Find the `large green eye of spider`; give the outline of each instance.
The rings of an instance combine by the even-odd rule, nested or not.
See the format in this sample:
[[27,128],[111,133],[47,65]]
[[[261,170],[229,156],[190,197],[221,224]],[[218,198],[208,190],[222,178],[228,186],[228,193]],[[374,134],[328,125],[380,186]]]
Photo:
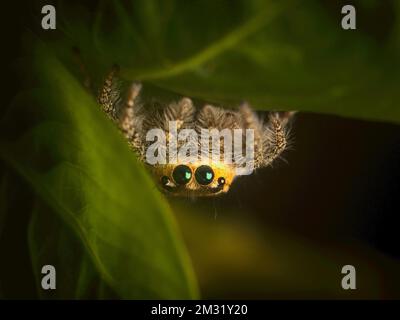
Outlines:
[[172,175],[175,182],[179,185],[184,185],[188,183],[191,180],[192,174],[191,170],[188,166],[184,165],[178,165],[173,171]]
[[210,184],[213,180],[214,176],[214,173],[211,167],[206,165],[202,165],[196,169],[195,176],[197,182],[202,185],[206,185]]

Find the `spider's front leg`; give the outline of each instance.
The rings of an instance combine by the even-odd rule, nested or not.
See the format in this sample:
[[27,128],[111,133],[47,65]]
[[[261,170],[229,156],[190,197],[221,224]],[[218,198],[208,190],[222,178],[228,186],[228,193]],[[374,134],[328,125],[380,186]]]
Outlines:
[[133,83],[129,88],[127,94],[126,99],[122,106],[118,119],[118,125],[120,129],[128,141],[129,144],[132,148],[138,154],[141,159],[144,157],[144,152],[141,133],[140,132],[142,117],[139,113],[140,111],[141,105],[138,100],[138,99],[142,86],[140,83]]
[[287,147],[288,143],[288,123],[293,116],[295,112],[272,112],[269,116],[269,120],[265,125],[264,123],[262,142],[263,140],[262,157],[262,161],[256,164],[259,167],[264,167],[269,165],[277,158],[278,158]]
[[122,106],[118,120],[120,129],[128,140],[129,141],[134,138],[135,132],[137,128],[138,123],[137,122],[137,114],[139,110],[139,104],[137,100],[142,87],[141,83],[134,83],[129,87],[125,102]]
[[118,67],[114,65],[113,67],[106,77],[100,90],[98,97],[98,102],[102,109],[111,120],[117,121],[117,105],[119,98],[119,91],[117,87],[117,79]]
[[137,153],[140,158],[143,158],[144,154],[141,134],[140,133],[142,118],[140,114],[140,105],[138,99],[142,86],[140,83],[133,83],[128,89],[125,98],[121,101],[121,93],[117,83],[118,66],[114,66],[105,79],[98,98],[98,101],[101,107],[108,117],[115,122],[127,140],[132,149]]

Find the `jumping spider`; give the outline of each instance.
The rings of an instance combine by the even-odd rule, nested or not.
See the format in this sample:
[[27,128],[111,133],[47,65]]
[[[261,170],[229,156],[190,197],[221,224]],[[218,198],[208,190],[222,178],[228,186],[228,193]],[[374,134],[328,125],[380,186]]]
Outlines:
[[[168,125],[169,121],[177,121],[178,129],[191,128],[199,132],[203,128],[215,128],[219,130],[227,129],[232,130],[237,128],[254,130],[254,169],[269,166],[287,148],[288,124],[294,112],[271,112],[266,119],[254,113],[247,104],[243,104],[236,110],[230,110],[206,104],[201,108],[196,108],[191,99],[184,97],[179,101],[165,105],[154,103],[144,103],[140,101],[140,92],[142,87],[141,83],[133,83],[127,91],[126,97],[121,97],[121,92],[118,88],[118,68],[114,67],[106,77],[98,97],[98,101],[104,111],[111,120],[117,124],[131,147],[143,162],[149,145],[146,139],[146,132],[153,128],[160,128],[167,133],[169,129]],[[199,161],[192,163],[178,164],[148,165],[160,188],[164,192],[171,195],[196,197],[201,196],[214,196],[228,191],[235,177],[235,164],[213,163]]]

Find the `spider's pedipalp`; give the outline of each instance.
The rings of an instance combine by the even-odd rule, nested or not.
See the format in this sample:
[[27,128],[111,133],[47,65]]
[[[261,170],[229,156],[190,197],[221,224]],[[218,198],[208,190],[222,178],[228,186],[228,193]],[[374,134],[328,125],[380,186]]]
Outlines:
[[169,126],[171,121],[177,121],[177,129],[190,128],[193,126],[194,118],[196,110],[193,104],[191,99],[187,98],[182,98],[180,101],[171,103],[166,105],[162,105],[157,101],[149,104],[146,110],[146,116],[143,122],[143,130],[146,131],[150,130],[154,128],[159,128],[167,132],[170,130]]
[[227,129],[233,129],[240,128],[240,116],[234,111],[221,108],[210,105],[205,105],[200,111],[197,116],[196,121],[196,129],[202,129],[200,128],[209,129],[216,129],[220,130]]
[[252,129],[257,130],[257,133],[259,133],[261,128],[260,120],[253,110],[251,108],[248,103],[242,103],[239,108],[239,113],[241,116],[244,128]]
[[177,121],[177,128],[178,130],[182,128],[188,128],[192,127],[194,120],[195,111],[196,111],[192,101],[190,98],[185,97],[176,103],[170,104],[165,108],[164,115],[166,121]]

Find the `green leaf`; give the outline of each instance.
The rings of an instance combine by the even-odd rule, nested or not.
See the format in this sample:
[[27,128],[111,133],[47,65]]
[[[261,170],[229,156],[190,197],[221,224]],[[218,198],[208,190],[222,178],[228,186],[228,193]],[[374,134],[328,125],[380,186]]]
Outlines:
[[[256,108],[264,110],[278,109],[307,111],[376,120],[400,122],[399,94],[398,85],[400,81],[400,55],[399,38],[400,26],[400,6],[397,1],[387,1],[384,6],[378,1],[355,1],[357,12],[357,30],[342,30],[341,25],[341,2],[280,0],[202,1],[190,2],[175,0],[142,0],[130,2],[104,1],[96,8],[69,7],[70,11],[63,16],[62,28],[72,44],[79,46],[92,72],[104,72],[115,62],[121,66],[123,75],[130,80],[141,80],[183,95],[232,106],[246,99]],[[59,52],[66,53],[65,42],[53,44]],[[379,19],[386,19],[382,25]]]
[[[35,63],[32,74],[40,75],[39,82],[35,90],[19,95],[7,117],[2,121],[3,140],[0,144],[0,156],[28,181],[36,192],[41,203],[33,215],[29,236],[34,271],[37,276],[39,289],[41,276],[40,269],[43,264],[54,264],[58,272],[56,278],[61,279],[57,289],[57,298],[93,297],[93,289],[96,297],[109,297],[108,292],[114,292],[117,297],[147,299],[188,299],[197,297],[197,288],[189,260],[170,210],[164,199],[156,189],[143,166],[136,158],[116,128],[104,115],[92,96],[85,92],[80,83],[50,54],[47,47],[40,45],[33,52]],[[28,125],[19,128],[23,132],[10,137],[6,123],[13,123],[28,114]],[[98,276],[101,281],[94,290],[91,284]],[[43,209],[43,203],[48,206],[52,214]]]

